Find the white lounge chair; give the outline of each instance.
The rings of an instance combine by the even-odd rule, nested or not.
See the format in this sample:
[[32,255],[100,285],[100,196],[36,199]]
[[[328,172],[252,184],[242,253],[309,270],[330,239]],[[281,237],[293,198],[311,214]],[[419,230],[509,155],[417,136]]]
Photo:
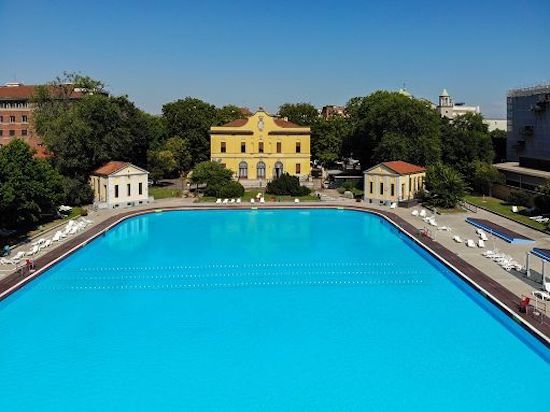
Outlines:
[[251,198],[250,201],[250,203],[255,203],[255,199],[253,198]]
[[260,203],[265,203],[265,198],[263,197],[260,198]]
[[480,240],[484,241],[488,241],[489,240],[486,234],[484,233],[486,232],[482,232],[480,235]]
[[426,210],[424,209],[422,209],[419,214],[419,217],[425,218],[427,214],[426,215]]
[[230,201],[230,203],[235,203],[236,201],[236,199],[232,198]]
[[300,203],[300,199],[296,198],[294,200],[295,203]]
[[512,206],[512,209],[511,209],[513,213],[518,213],[519,210],[517,206]]
[[394,203],[391,203],[390,207],[391,209],[395,209],[397,207],[397,203],[393,202]]
[[529,217],[529,219],[534,220],[542,219],[544,217],[541,215],[537,216],[533,216]]
[[215,203],[220,204],[222,203],[222,199],[220,198],[218,198]]
[[222,201],[223,204],[227,204],[229,202],[229,198],[228,200],[227,198]]
[[19,261],[25,256],[25,252],[23,251],[19,251],[12,259],[13,261],[17,263]]
[[53,241],[51,242],[56,242],[60,240],[61,238],[61,232],[59,231],[57,231],[54,235],[51,240]]
[[476,246],[476,245],[472,239],[468,239],[466,242],[466,246],[471,248],[475,248]]
[[453,235],[453,240],[458,243],[462,243],[464,241],[459,237],[461,236],[456,235],[454,237]]
[[236,201],[236,203],[241,203],[241,198],[238,198]]
[[543,290],[539,291],[533,291],[532,293],[534,296],[544,300],[549,300],[550,302],[550,282],[543,281]]
[[34,246],[28,251],[27,251],[25,255],[27,256],[31,256],[35,254],[39,251],[39,247],[35,245],[36,246]]
[[51,246],[52,242],[51,238],[50,240],[49,238],[44,244],[44,248],[46,248],[50,246]]
[[419,215],[419,211],[416,209],[414,209],[411,213],[412,216],[417,216]]
[[485,247],[485,243],[483,239],[479,239],[477,244],[479,248],[483,248]]
[[16,263],[9,259],[7,259],[2,257],[1,259],[0,257],[0,264],[5,265],[13,265]]

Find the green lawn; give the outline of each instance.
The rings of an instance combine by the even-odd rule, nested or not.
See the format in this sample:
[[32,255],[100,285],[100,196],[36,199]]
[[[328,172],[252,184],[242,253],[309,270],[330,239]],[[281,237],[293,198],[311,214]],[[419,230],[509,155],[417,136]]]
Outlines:
[[[484,208],[507,217],[512,220],[519,222],[539,230],[547,231],[546,225],[536,222],[521,214],[512,212],[512,205],[505,201],[487,196],[483,196],[467,195],[465,198],[466,201],[479,207]],[[519,206],[519,213],[526,208]]]
[[[295,198],[298,198],[302,201],[318,201],[319,199],[315,196],[310,194],[310,195],[294,197],[295,196],[280,196],[265,194],[262,189],[247,190],[241,198],[242,202],[249,203],[252,198],[256,199],[257,193],[263,193],[265,198],[265,202],[271,202],[294,201]],[[198,202],[215,202],[217,199],[213,197],[209,197],[205,196],[200,198]]]
[[172,198],[181,197],[182,193],[183,192],[179,189],[172,188],[168,187],[160,187],[153,186],[149,187],[149,195],[154,197],[155,200],[168,198]]

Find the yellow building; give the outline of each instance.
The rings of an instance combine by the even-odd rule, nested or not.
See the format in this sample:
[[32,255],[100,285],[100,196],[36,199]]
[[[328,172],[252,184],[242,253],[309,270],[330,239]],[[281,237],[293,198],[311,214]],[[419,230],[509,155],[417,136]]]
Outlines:
[[364,172],[364,197],[366,202],[388,204],[415,199],[424,185],[426,172],[426,168],[401,161],[390,161],[381,163],[372,167]]
[[289,121],[271,116],[266,112],[260,109],[250,117],[243,119],[239,119],[218,127],[210,127],[211,160],[221,163],[234,172],[236,178],[240,181],[248,181],[249,185],[269,180],[286,172],[299,177],[302,181],[310,175],[310,128],[299,126]]

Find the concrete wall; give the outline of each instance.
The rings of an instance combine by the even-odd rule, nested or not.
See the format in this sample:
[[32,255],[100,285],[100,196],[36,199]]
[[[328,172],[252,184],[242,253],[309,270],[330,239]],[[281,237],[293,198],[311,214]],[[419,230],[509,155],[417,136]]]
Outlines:
[[508,161],[519,161],[519,157],[525,157],[539,159],[550,160],[550,104],[544,104],[540,106],[542,110],[533,110],[540,101],[545,99],[549,92],[542,92],[538,93],[535,91],[529,95],[512,95],[508,97],[508,109],[507,113],[508,119],[507,154]]

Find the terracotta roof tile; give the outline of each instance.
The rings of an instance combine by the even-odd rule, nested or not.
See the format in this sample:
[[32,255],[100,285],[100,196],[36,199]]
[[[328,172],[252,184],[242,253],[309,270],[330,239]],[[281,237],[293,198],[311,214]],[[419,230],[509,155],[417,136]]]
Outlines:
[[390,161],[388,162],[383,162],[382,164],[387,167],[399,174],[404,175],[416,173],[420,173],[426,171],[426,168],[402,161]]
[[[27,100],[31,98],[36,90],[38,86],[36,85],[21,85],[17,86],[0,86],[0,100]],[[57,87],[52,86],[48,86],[50,93],[55,94],[61,94],[61,89]],[[79,98],[83,96],[83,92],[76,92],[72,91],[69,97],[74,98]]]
[[245,125],[248,121],[248,119],[238,119],[234,120],[219,127],[241,127]]
[[97,175],[104,176],[108,176],[122,169],[131,165],[129,162],[119,161],[110,161],[108,162],[92,172],[92,174]]
[[287,120],[281,119],[274,119],[275,124],[280,127],[285,128],[300,128],[303,126],[300,126],[294,123]]

